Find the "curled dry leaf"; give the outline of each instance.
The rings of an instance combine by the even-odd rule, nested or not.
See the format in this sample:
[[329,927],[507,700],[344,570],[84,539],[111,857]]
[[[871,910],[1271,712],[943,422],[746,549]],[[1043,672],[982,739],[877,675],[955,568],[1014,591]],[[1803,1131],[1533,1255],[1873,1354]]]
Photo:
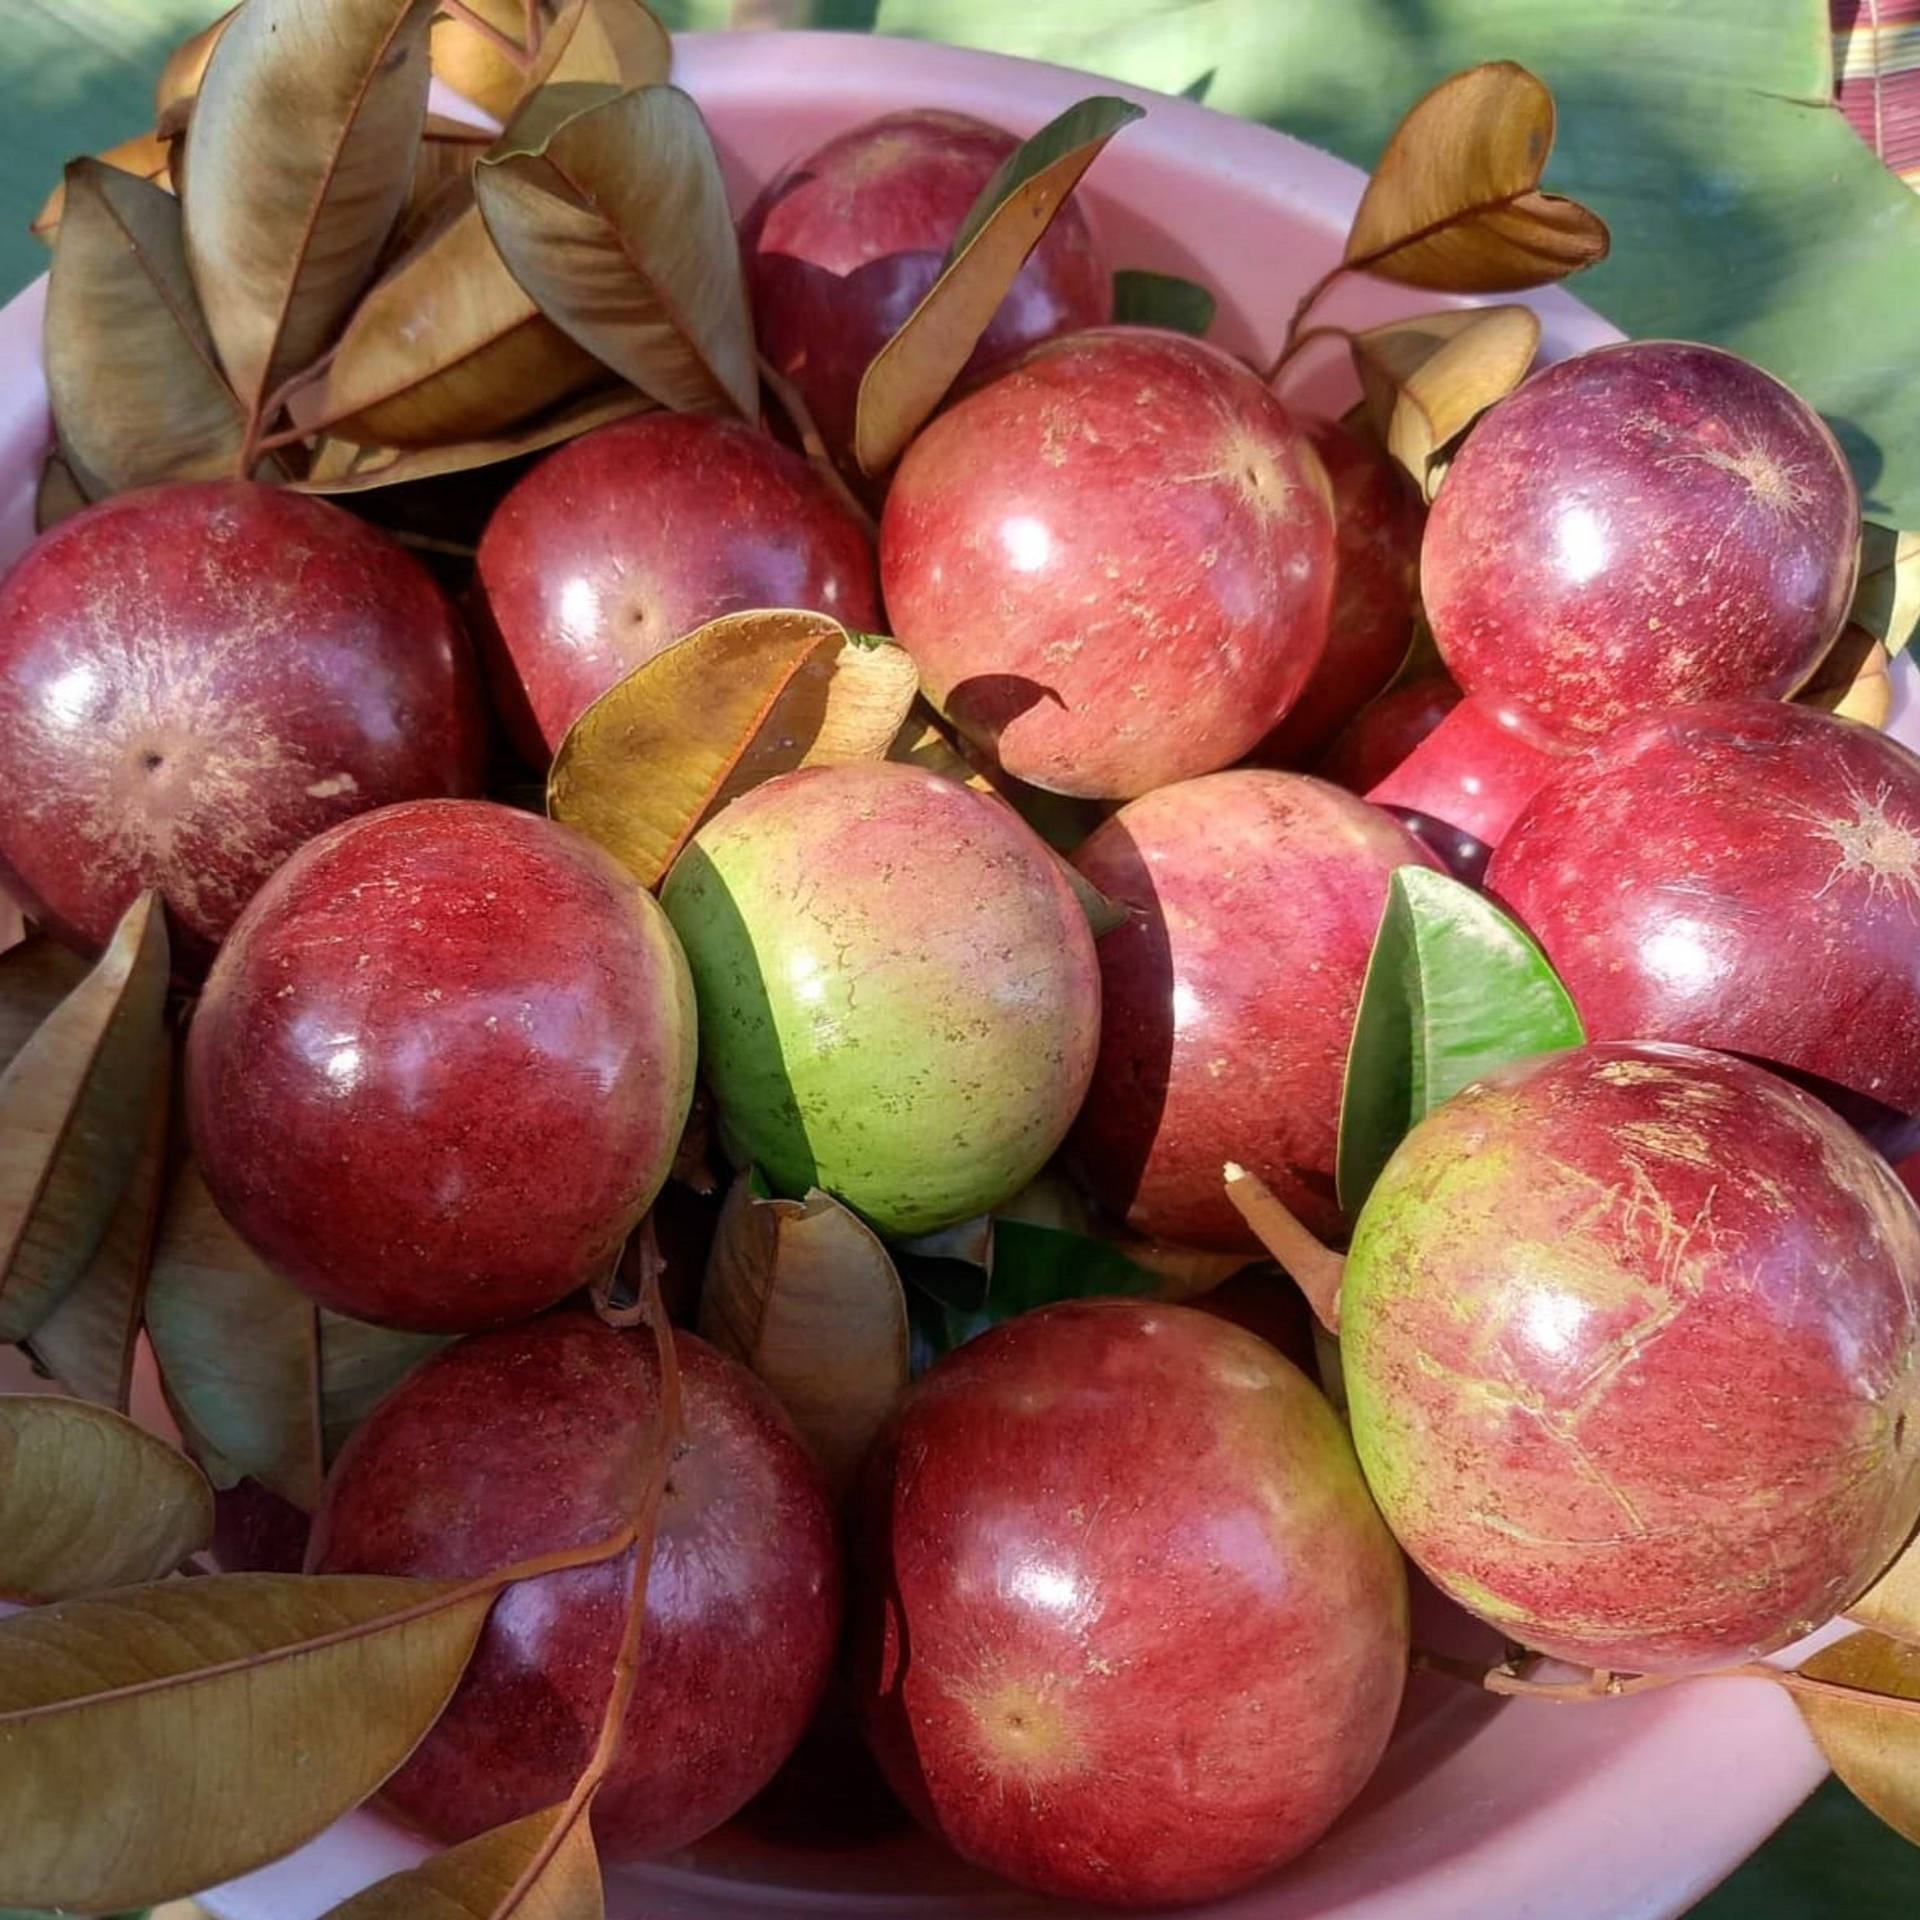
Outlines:
[[1846,1611],[1846,1619],[1894,1638],[1920,1647],[1920,1535],[1915,1535],[1902,1554],[1868,1591]]
[[158,121],[192,102],[198,94],[214,48],[239,9],[237,5],[174,48],[163,65],[155,89],[155,114]]
[[1009,155],[976,200],[953,243],[942,275],[864,371],[857,398],[854,449],[861,470],[872,477],[890,468],[961,371],[1026,260],[1090,165],[1115,133],[1144,114],[1139,106],[1113,97],[1095,96],[1068,108]]
[[1906,648],[1920,624],[1920,531],[1889,529],[1870,522],[1863,525],[1860,574],[1849,616],[1850,623],[1864,628],[1892,654]]
[[[526,89],[532,56],[526,53],[517,58],[466,20],[445,16],[433,22],[430,43],[431,72],[451,90],[502,122],[508,117]],[[466,0],[470,11],[518,46],[527,25],[525,0]],[[552,6],[542,3],[536,17],[544,32],[552,15]]]
[[615,92],[666,83],[672,68],[671,36],[640,0],[569,0],[546,32],[527,84],[528,93],[546,86],[601,85]]
[[722,616],[633,670],[582,714],[561,743],[548,779],[548,813],[604,845],[649,887],[657,885],[701,821],[747,788],[797,766],[884,757],[918,689],[911,658],[890,643],[859,642],[828,615],[802,611],[758,610]]
[[1387,324],[1352,336],[1351,349],[1371,424],[1392,455],[1431,499],[1434,457],[1483,411],[1517,387],[1530,368],[1540,339],[1540,319],[1531,309],[1517,304],[1437,312]]
[[476,171],[476,194],[489,231],[513,275],[551,320],[620,376],[664,405],[682,409],[732,409],[751,421],[759,413],[756,356],[739,253],[721,170],[705,122],[691,99],[673,87],[647,86],[603,100],[553,122],[570,89],[556,85],[535,96]]
[[[603,1888],[588,1821],[556,1806],[478,1836],[437,1854],[418,1867],[392,1875],[328,1911],[321,1920],[604,1920]],[[530,1868],[534,1877],[522,1883]]]
[[906,1300],[892,1261],[878,1237],[849,1210],[816,1188],[802,1201],[760,1198],[750,1169],[735,1180],[723,1208],[701,1293],[700,1330],[706,1338],[750,1367],[779,1399],[821,1464],[828,1485],[844,1492],[871,1438],[908,1382],[910,1351]]
[[275,390],[317,358],[359,297],[405,204],[427,112],[429,31],[437,0],[247,0],[212,52],[186,138],[183,196],[186,252],[220,360],[244,407],[256,413]]
[[329,363],[324,380],[293,406],[299,424],[353,443],[397,448],[457,444],[500,434],[594,383],[602,371],[596,359],[542,315],[502,262],[477,208],[470,206],[425,239],[361,300]]
[[155,1234],[165,1189],[172,1100],[172,1049],[168,1045],[156,1058],[145,1104],[145,1128],[130,1177],[111,1216],[99,1250],[72,1287],[35,1330],[29,1343],[35,1357],[69,1393],[91,1402],[127,1412]]
[[46,372],[61,448],[70,471],[89,497],[168,479],[229,475],[236,470],[244,439],[245,417],[223,374],[188,271],[179,201],[159,186],[85,158],[67,168],[65,209],[49,279],[44,337]]
[[1884,727],[1892,713],[1893,697],[1889,651],[1865,628],[1849,622],[1807,686],[1796,697],[1798,701],[1876,728]]
[[[164,191],[171,191],[171,141],[157,131],[141,134],[95,157],[98,164],[145,180]],[[32,233],[53,245],[64,217],[67,189],[65,179],[51,192],[31,226]]]
[[1796,1670],[1800,1675],[1908,1703],[1905,1709],[1868,1698],[1796,1691],[1793,1696],[1817,1743],[1843,1782],[1872,1811],[1908,1839],[1920,1844],[1920,1710],[1920,1646],[1868,1631],[1854,1634],[1816,1653]]
[[289,1853],[371,1794],[426,1733],[460,1678],[492,1599],[492,1585],[353,1576],[227,1575],[177,1582],[15,1614],[0,1624],[0,1904],[103,1912],[184,1896]]
[[161,1579],[210,1542],[214,1523],[212,1489],[191,1461],[119,1414],[81,1401],[49,1395],[0,1394],[0,1599],[38,1604]]
[[315,1303],[264,1266],[220,1215],[196,1166],[184,1162],[167,1196],[154,1248],[145,1309],[146,1323],[167,1400],[191,1453],[221,1487],[250,1476],[306,1512],[317,1504],[324,1466],[320,1403],[320,1337]]
[[146,1096],[166,1040],[163,1020],[170,965],[164,917],[157,895],[148,892],[127,910],[100,961],[54,1009],[0,1075],[0,1342],[29,1336],[95,1259],[133,1169],[146,1127]]
[[321,495],[347,495],[480,469],[551,448],[600,426],[648,410],[653,404],[631,388],[589,394],[529,423],[483,439],[418,449],[370,448],[342,439],[322,438],[304,480],[293,483],[298,490]]
[[1606,225],[1579,201],[1537,190],[1555,133],[1553,100],[1543,81],[1513,62],[1486,63],[1450,77],[1421,98],[1400,122],[1375,168],[1349,231],[1342,266],[1429,290],[1468,293],[1512,291],[1549,283],[1605,257],[1609,245]]

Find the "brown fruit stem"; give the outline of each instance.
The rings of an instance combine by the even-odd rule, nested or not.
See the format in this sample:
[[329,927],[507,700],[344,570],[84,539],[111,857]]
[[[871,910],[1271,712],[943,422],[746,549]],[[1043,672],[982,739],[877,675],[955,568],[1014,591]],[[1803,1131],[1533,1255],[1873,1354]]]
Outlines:
[[594,1749],[550,1834],[494,1910],[513,1915],[579,1821],[588,1815],[592,1802],[619,1754],[626,1714],[638,1682],[648,1586],[661,1507],[672,1468],[684,1436],[684,1409],[674,1339],[659,1286],[660,1262],[644,1262],[640,1312],[653,1337],[660,1362],[660,1414],[655,1455],[631,1533],[633,1552],[628,1603],[609,1694]]
[[541,17],[541,0],[524,0],[524,17],[523,42],[530,66],[537,56],[543,36]]
[[763,381],[778,402],[799,435],[807,459],[824,477],[842,504],[853,516],[871,541],[878,541],[878,528],[872,516],[848,485],[826,450],[823,439],[804,401],[796,389],[762,354],[758,356],[759,371]]
[[[504,32],[479,15],[461,0],[441,0],[440,12],[446,17],[465,25],[488,42],[506,59],[522,72],[530,71],[533,64],[531,38],[525,43]],[[528,0],[528,13],[533,14],[538,0]]]
[[1302,351],[1317,340],[1331,338],[1351,342],[1354,336],[1351,329],[1330,322],[1308,328],[1291,336],[1267,375],[1268,384],[1272,384],[1289,363]]
[[1339,1298],[1345,1259],[1318,1240],[1256,1175],[1229,1161],[1223,1169],[1226,1196],[1269,1252],[1296,1282],[1323,1327],[1337,1335],[1339,1324]]
[[1345,260],[1337,263],[1311,285],[1298,301],[1288,323],[1280,352],[1265,372],[1264,379],[1270,386],[1294,354],[1318,333],[1336,329],[1315,329],[1303,335],[1302,326],[1308,313],[1349,269]]

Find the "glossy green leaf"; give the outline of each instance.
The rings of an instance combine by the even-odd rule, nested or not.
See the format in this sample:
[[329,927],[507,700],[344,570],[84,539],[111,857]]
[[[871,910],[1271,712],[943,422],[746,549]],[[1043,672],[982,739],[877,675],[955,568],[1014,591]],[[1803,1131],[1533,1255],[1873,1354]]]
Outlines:
[[1096,95],[1067,109],[1011,153],[980,192],[953,241],[941,276],[869,364],[860,382],[855,421],[855,454],[864,473],[879,474],[892,465],[960,373],[1028,257],[1081,178],[1114,133],[1144,114],[1133,102]]
[[1585,1036],[1571,1000],[1539,948],[1514,921],[1474,890],[1432,869],[1408,865],[1395,871],[1368,967],[1347,1060],[1337,1155],[1337,1186],[1341,1207],[1355,1215],[1392,1152],[1420,1118],[1484,1073],[1515,1059],[1581,1044]]
[[157,895],[147,892],[127,910],[102,958],[38,1026],[0,1076],[0,1342],[29,1336],[74,1285],[99,1251],[145,1136],[147,1089],[166,1038],[163,1022],[169,963],[165,918]]
[[0,1600],[40,1604],[155,1580],[170,1574],[211,1540],[214,1518],[212,1490],[190,1460],[118,1413],[71,1398],[36,1394],[0,1394]]
[[1116,324],[1162,327],[1203,338],[1211,328],[1216,310],[1216,298],[1206,286],[1176,276],[1140,270],[1120,270],[1113,275],[1113,317]]
[[[1518,60],[1549,83],[1558,106],[1552,184],[1591,206],[1612,229],[1612,254],[1576,282],[1577,294],[1633,336],[1706,339],[1746,355],[1793,385],[1836,423],[1874,516],[1889,525],[1920,526],[1920,382],[1913,379],[1915,314],[1920,311],[1920,199],[1874,157],[1831,102],[1831,25],[1824,0],[1613,1],[1605,6],[1542,5],[1539,0],[1423,0],[1423,5],[1325,5],[1322,0],[1107,0],[1099,7],[1034,6],[1031,0],[880,0],[876,30],[1021,54],[1172,92],[1205,79],[1207,105],[1274,125],[1372,168],[1406,106],[1448,74],[1485,60]],[[1322,255],[1298,261],[1301,290],[1339,254],[1335,236]],[[1287,313],[1259,315],[1267,358],[1277,349]],[[1197,272],[1223,268],[1196,227]]]
[[238,1574],[167,1583],[20,1612],[0,1622],[0,1900],[87,1913],[187,1895],[287,1854],[367,1797],[417,1744],[457,1684],[494,1595],[486,1582]]

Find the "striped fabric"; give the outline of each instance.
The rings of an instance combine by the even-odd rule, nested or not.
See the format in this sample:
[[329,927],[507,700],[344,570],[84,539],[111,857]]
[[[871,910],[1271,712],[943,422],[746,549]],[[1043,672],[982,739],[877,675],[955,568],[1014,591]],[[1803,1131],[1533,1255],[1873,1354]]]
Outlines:
[[1862,137],[1892,170],[1920,191],[1920,0],[1830,0],[1836,94],[1841,108]]

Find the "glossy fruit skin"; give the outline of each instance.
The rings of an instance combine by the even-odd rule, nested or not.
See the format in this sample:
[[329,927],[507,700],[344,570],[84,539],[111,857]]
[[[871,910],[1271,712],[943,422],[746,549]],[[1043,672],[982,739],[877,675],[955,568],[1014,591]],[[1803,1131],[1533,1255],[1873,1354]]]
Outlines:
[[[626,1739],[593,1808],[593,1833],[604,1858],[629,1860],[675,1850],[726,1819],[769,1779],[800,1736],[824,1685],[840,1625],[840,1561],[831,1512],[814,1466],[771,1396],[745,1369],[684,1332],[675,1337],[685,1412],[684,1444],[672,1462],[649,1578],[638,1684],[625,1718]],[[309,1570],[461,1579],[611,1536],[635,1518],[649,1471],[660,1402],[656,1350],[645,1332],[616,1332],[582,1309],[567,1308],[526,1324],[461,1342],[424,1364],[356,1433],[330,1475],[314,1527]],[[633,1572],[632,1553],[508,1585],[495,1605],[452,1703],[383,1793],[389,1807],[451,1843],[565,1800],[592,1751],[607,1700]]]
[[881,618],[873,552],[865,530],[805,460],[746,423],[714,416],[660,411],[601,427],[545,457],[512,487],[489,519],[479,545],[474,586],[475,619],[505,710],[526,753],[542,764],[583,709],[625,674],[715,617],[746,608],[787,607],[821,611],[863,631],[878,628]]
[[447,599],[415,557],[341,508],[278,486],[235,481],[172,483],[123,494],[76,515],[40,538],[0,585],[0,762],[7,774],[0,814],[0,875],[38,920],[79,949],[99,950],[140,889],[157,886],[166,899],[176,972],[196,979],[258,885],[299,845],[340,820],[392,801],[480,791],[486,727],[472,651]]
[[703,1069],[724,1137],[784,1194],[824,1187],[886,1233],[921,1234],[986,1211],[1026,1186],[1059,1145],[1085,1092],[1099,1036],[1100,976],[1086,917],[1052,856],[1012,810],[975,791],[905,764],[871,762],[800,770],[755,787],[703,827],[670,872],[660,898],[684,945],[698,994]]
[[1017,779],[1081,797],[1124,799],[1226,766],[1249,752],[1298,699],[1325,648],[1335,553],[1329,488],[1309,440],[1284,407],[1237,361],[1197,340],[1152,329],[1112,328],[1054,340],[936,417],[907,451],[888,495],[881,530],[882,587],[895,635],[918,662],[927,696]]
[[1255,1172],[1321,1238],[1342,1238],[1346,1226],[1335,1196],[1335,1151],[1346,1056],[1370,953],[1396,867],[1439,864],[1409,831],[1366,801],[1303,774],[1240,768],[1158,790],[1126,805],[1081,847],[1075,863],[1103,894],[1132,908],[1126,923],[1098,941],[1103,1011],[1099,1063],[1069,1146],[1072,1162],[1099,1200],[1147,1237],[1193,1247],[1258,1253],[1262,1246],[1225,1195],[1221,1168],[1230,1159]]
[[918,1381],[877,1442],[860,1487],[849,1651],[871,1742],[893,1786],[920,1818],[966,1858],[1043,1893],[1137,1906],[1207,1899],[1246,1884],[1311,1844],[1365,1782],[1384,1748],[1401,1694],[1407,1648],[1407,1593],[1402,1558],[1368,1497],[1339,1418],[1299,1371],[1242,1328],[1193,1310],[1134,1301],[1069,1302],[1019,1317],[964,1345]]
[[380,1325],[459,1333],[525,1317],[601,1274],[665,1180],[692,1095],[696,1022],[684,959],[657,904],[610,856],[564,827],[484,802],[417,802],[351,821],[303,849],[255,898],[215,964],[189,1033],[187,1103],[194,1152],[221,1212],[265,1261],[327,1307]]
[[1404,661],[1411,643],[1425,505],[1409,478],[1378,441],[1330,419],[1310,419],[1302,424],[1326,472],[1332,493],[1335,531],[1335,575],[1326,648],[1304,690],[1278,727],[1254,751],[1258,764],[1309,770],[1343,728],[1388,685]]
[[1334,784],[1363,795],[1382,783],[1433,731],[1462,698],[1458,687],[1443,672],[1414,677],[1369,700],[1338,732],[1313,771]]
[[[935,283],[953,240],[978,195],[1019,142],[1011,133],[970,116],[937,109],[909,109],[863,123],[789,164],[759,195],[740,223],[742,254],[760,349],[800,393],[830,453],[849,470],[858,387],[867,365]],[[959,376],[962,385],[1030,346],[1059,334],[1107,323],[1112,313],[1111,276],[1081,204],[1076,198],[1063,207],[1025,263]]]
[[1839,630],[1855,584],[1860,502],[1842,453],[1819,417],[1791,391],[1738,356],[1697,344],[1653,340],[1603,347],[1542,370],[1481,418],[1458,453],[1431,511],[1420,564],[1423,601],[1445,665],[1466,692],[1527,707],[1551,731],[1590,741],[1641,710],[1732,696],[1785,697],[1806,680]]
[[1454,1599],[1521,1643],[1578,1663],[1629,1672],[1702,1670],[1768,1653],[1837,1614],[1877,1575],[1920,1517],[1920,1215],[1885,1163],[1815,1098],[1745,1062],[1696,1049],[1613,1042],[1527,1061],[1488,1076],[1427,1117],[1390,1160],[1362,1213],[1345,1269],[1339,1331],[1355,1441],[1375,1495],[1409,1556]]
[[1920,1109],[1920,759],[1882,733],[1814,710],[1779,703],[1721,702],[1646,716],[1625,726],[1545,787],[1515,823],[1490,865],[1487,885],[1532,930],[1568,987],[1592,1039],[1656,1038],[1721,1048],[1813,1075],[1909,1116]]
[[1417,812],[1489,847],[1497,847],[1533,797],[1573,761],[1580,749],[1545,730],[1528,712],[1513,704],[1469,695],[1453,701],[1409,752],[1366,792],[1376,805]]

